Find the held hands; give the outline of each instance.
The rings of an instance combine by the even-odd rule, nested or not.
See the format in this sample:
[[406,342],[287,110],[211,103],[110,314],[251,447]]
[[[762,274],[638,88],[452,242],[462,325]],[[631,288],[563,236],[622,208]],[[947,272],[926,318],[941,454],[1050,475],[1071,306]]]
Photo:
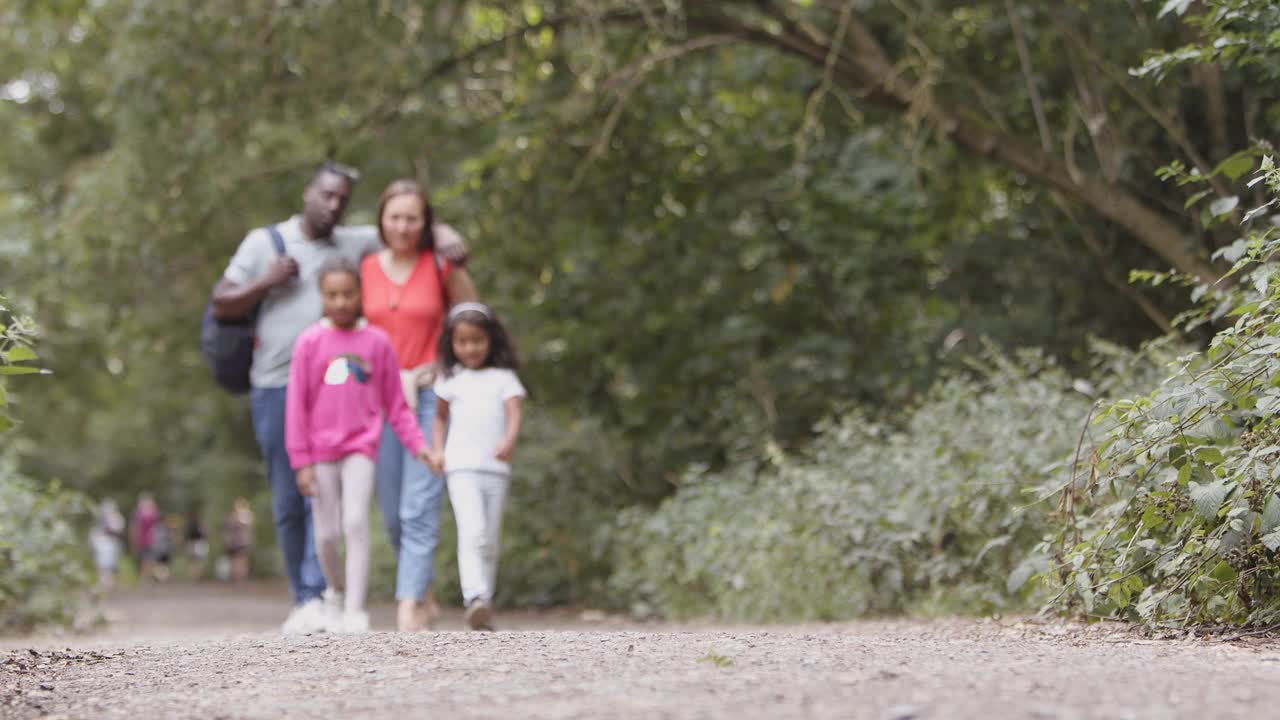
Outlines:
[[296,471],[296,481],[299,492],[306,497],[314,496],[315,492],[315,471],[313,466],[307,466]]
[[428,465],[436,474],[442,474],[444,465],[444,453],[430,449],[425,449],[418,455],[418,459]]
[[419,389],[427,388],[431,387],[437,377],[439,368],[435,362],[419,366],[412,370],[415,387]]
[[516,442],[514,439],[503,439],[499,444],[495,450],[495,457],[504,462],[510,462],[513,456]]

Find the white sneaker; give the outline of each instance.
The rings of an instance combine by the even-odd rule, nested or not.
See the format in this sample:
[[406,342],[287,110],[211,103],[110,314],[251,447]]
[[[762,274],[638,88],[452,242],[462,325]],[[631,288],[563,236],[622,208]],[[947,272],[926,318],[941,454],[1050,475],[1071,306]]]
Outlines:
[[492,612],[489,603],[484,600],[476,600],[466,609],[464,618],[470,628],[476,631],[494,631],[494,627],[492,621]]
[[282,627],[282,632],[287,635],[307,635],[325,631],[325,621],[324,602],[317,597],[293,608]]
[[361,634],[369,632],[370,624],[368,613],[363,611],[348,611],[343,614],[339,632],[350,634]]
[[340,632],[343,624],[344,594],[330,588],[325,590],[322,597],[323,601],[323,619],[324,629],[329,632]]

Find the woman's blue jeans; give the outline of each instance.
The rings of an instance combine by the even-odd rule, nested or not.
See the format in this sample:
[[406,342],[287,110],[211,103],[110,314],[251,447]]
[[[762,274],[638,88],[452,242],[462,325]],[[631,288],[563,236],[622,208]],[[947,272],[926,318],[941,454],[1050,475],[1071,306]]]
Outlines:
[[[434,576],[434,555],[438,542],[441,512],[445,486],[444,480],[409,452],[389,425],[384,425],[376,471],[376,491],[391,545],[398,555],[396,599],[422,600]],[[434,390],[420,389],[417,413],[419,423],[430,442],[437,402]]]

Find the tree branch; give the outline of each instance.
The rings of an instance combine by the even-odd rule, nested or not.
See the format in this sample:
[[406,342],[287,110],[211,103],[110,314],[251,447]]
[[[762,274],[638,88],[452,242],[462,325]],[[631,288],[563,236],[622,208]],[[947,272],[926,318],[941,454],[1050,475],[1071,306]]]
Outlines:
[[[839,56],[853,10],[853,1],[849,0],[841,10],[835,38],[831,45],[824,64],[820,85],[809,95],[800,128],[796,136],[796,149],[794,165],[797,169],[804,161],[808,151],[808,136],[817,123],[817,114],[825,97],[832,90],[834,65]],[[797,171],[794,175],[798,186],[802,184],[802,174]]]
[[[1211,150],[1218,153],[1227,153],[1230,147],[1227,113],[1227,104],[1221,67],[1215,63],[1196,63],[1189,67],[1193,83],[1199,86],[1205,97],[1206,105],[1206,118],[1213,146]],[[1205,38],[1201,32],[1191,26],[1187,21],[1190,12],[1178,19],[1179,28],[1188,42],[1210,44],[1213,40]],[[1208,12],[1200,0],[1193,2],[1193,9],[1203,15]]]
[[1036,85],[1031,57],[1029,52],[1020,20],[1011,0],[1005,0],[1006,11],[1020,61],[1021,68],[1040,135],[1042,149],[1047,153],[1051,153],[1053,149],[1053,144],[1049,126],[1039,91]]
[[[1173,143],[1179,147],[1189,160],[1207,180],[1215,192],[1222,196],[1232,195],[1230,188],[1220,177],[1214,176],[1213,168],[1189,140],[1186,130],[1178,119],[1160,109],[1131,83],[1126,76],[1105,60],[1089,40],[1066,22],[1059,22],[1058,27],[1071,42],[1077,46],[1088,60],[1118,86],[1153,120],[1162,128]],[[1241,217],[1235,217],[1236,224],[1241,223]]]
[[699,37],[676,46],[664,48],[633,63],[616,73],[603,83],[602,89],[611,90],[624,81],[625,85],[611,109],[599,134],[584,160],[578,165],[568,186],[568,193],[576,192],[588,169],[606,150],[631,94],[638,88],[644,77],[662,63],[670,62],[700,50],[722,46],[739,40],[734,36],[725,34]]
[[[380,125],[393,120],[399,116],[403,95],[448,75],[460,67],[494,50],[499,49],[530,32],[545,29],[558,30],[581,21],[577,16],[564,15],[544,19],[536,23],[530,23],[493,40],[480,44],[466,51],[445,58],[415,78],[412,84],[397,91],[389,92],[384,100],[376,105],[356,122],[351,132],[376,124]],[[635,11],[614,11],[599,17],[600,22],[634,22],[643,20],[642,14]]]
[[740,38],[727,34],[720,34],[698,37],[678,45],[663,48],[632,63],[610,76],[601,86],[601,90],[613,90],[624,83],[629,82],[633,77],[646,75],[662,63],[671,61],[700,50],[737,42]]
[[[959,146],[1000,163],[1074,199],[1121,226],[1176,269],[1212,285],[1222,276],[1214,267],[1189,251],[1184,241],[1184,230],[1131,194],[1093,176],[1073,179],[1060,161],[1009,133],[993,129],[987,124],[973,119],[964,109],[944,106],[928,95],[921,101],[912,82],[894,70],[879,44],[854,13],[847,32],[857,53],[852,57],[842,52],[833,65],[835,78],[869,102],[902,114],[915,111]],[[784,26],[783,33],[771,33],[711,8],[700,6],[690,16],[691,27],[735,34],[749,42],[802,58],[817,68],[825,68],[829,49],[815,44],[810,38],[786,31],[786,14],[768,16]]]

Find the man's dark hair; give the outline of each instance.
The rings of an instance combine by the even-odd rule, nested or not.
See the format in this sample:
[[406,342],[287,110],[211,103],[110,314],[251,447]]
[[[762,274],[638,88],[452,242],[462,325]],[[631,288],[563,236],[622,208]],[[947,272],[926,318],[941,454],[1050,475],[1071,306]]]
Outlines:
[[313,174],[311,180],[313,182],[319,177],[324,174],[334,174],[345,179],[353,186],[360,181],[360,173],[356,168],[336,162],[330,159],[326,159],[316,170]]

